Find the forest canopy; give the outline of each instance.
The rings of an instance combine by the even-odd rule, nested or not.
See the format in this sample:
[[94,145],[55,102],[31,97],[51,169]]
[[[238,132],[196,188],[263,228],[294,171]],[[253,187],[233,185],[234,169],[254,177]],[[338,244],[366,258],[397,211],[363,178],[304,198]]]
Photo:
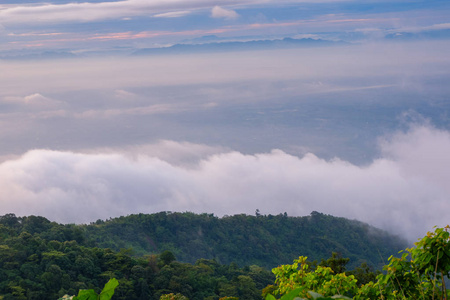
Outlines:
[[276,280],[270,269],[291,260],[301,254],[310,255],[311,261],[317,260],[316,264],[338,264],[363,276],[371,275],[379,267],[380,255],[385,259],[403,247],[404,243],[397,238],[363,223],[326,215],[316,212],[306,217],[290,217],[285,214],[264,216],[259,214],[254,216],[238,215],[219,218],[211,214],[176,213],[162,212],[150,215],[139,214],[104,221],[100,220],[88,225],[59,224],[39,216],[18,217],[11,213],[0,217],[0,299],[56,299],[64,295],[75,295],[81,289],[94,289],[96,293],[111,278],[117,278],[119,283],[113,299],[158,299],[163,295],[174,293],[183,295],[190,299],[218,299],[224,297],[236,297],[240,299],[261,299],[261,291]]

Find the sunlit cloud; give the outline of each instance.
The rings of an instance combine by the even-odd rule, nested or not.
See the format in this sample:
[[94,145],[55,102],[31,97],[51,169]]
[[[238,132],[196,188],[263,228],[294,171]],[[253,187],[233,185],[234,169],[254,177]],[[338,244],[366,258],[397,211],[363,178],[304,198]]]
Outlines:
[[2,102],[7,103],[11,105],[15,105],[25,109],[40,110],[45,110],[54,109],[62,105],[61,102],[42,95],[38,93],[35,93],[24,97],[14,96],[4,97]]
[[211,11],[211,16],[214,18],[221,18],[229,20],[232,20],[238,18],[239,15],[235,12],[235,11],[223,8],[219,6],[214,6]]

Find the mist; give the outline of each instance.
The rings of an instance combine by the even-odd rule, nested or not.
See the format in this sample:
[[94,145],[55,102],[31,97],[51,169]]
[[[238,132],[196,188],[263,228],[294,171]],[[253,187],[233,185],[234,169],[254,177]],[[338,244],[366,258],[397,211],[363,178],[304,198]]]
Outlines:
[[[280,150],[250,155],[200,145],[163,141],[140,150],[138,155],[131,149],[120,154],[104,153],[93,154],[44,150],[33,150],[19,157],[0,164],[1,190],[1,213],[15,212],[20,215],[41,215],[55,221],[66,223],[88,223],[96,220],[136,213],[152,213],[162,211],[175,211],[212,212],[219,216],[242,213],[253,214],[257,208],[264,214],[277,214],[285,212],[294,216],[308,215],[312,210],[363,221],[414,240],[436,225],[444,226],[448,220],[447,212],[450,208],[448,200],[450,172],[450,133],[425,125],[412,125],[408,131],[395,133],[379,142],[382,156],[366,166],[358,166],[340,159],[324,160],[310,153],[300,157],[290,155]],[[168,152],[177,160],[164,158]]]

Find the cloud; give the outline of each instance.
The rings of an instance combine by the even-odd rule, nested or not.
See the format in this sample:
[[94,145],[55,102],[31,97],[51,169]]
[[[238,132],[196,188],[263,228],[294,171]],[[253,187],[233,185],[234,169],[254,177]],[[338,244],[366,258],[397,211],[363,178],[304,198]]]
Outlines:
[[144,16],[153,13],[160,13],[173,10],[173,8],[185,8],[194,9],[203,7],[206,5],[205,1],[196,1],[190,4],[185,4],[181,1],[153,1],[131,0],[124,1],[91,3],[89,2],[78,3],[56,4],[47,4],[28,6],[23,5],[6,8],[0,11],[0,23],[6,24],[29,23],[61,23],[97,21],[109,19],[122,19],[127,17],[140,16]]
[[176,11],[174,12],[170,12],[158,14],[157,14],[152,17],[161,18],[173,18],[182,17],[187,15],[191,13],[190,11]]
[[48,98],[38,93],[37,93],[24,97],[24,101],[27,106],[39,106],[37,107],[44,106],[51,106],[59,104],[59,102]]
[[[408,131],[395,133],[381,142],[382,157],[365,166],[357,166],[339,159],[326,161],[310,153],[302,157],[297,157],[278,150],[267,153],[248,155],[237,152],[226,152],[206,146],[166,141],[149,147],[139,155],[129,155],[122,153],[78,153],[43,150],[33,150],[14,160],[8,160],[0,164],[1,214],[12,212],[21,215],[38,214],[60,222],[89,222],[97,219],[142,212],[149,213],[165,210],[178,211],[211,212],[219,215],[241,213],[253,213],[257,207],[264,214],[286,212],[290,215],[306,215],[315,210],[334,215],[362,220],[412,239],[419,237],[435,225],[443,226],[447,223],[450,206],[448,201],[450,173],[450,132],[427,126],[413,126]],[[166,157],[176,157],[178,152],[181,157],[194,157],[193,164],[179,164]],[[203,153],[200,157],[190,154],[198,150]],[[167,156],[163,149],[170,149],[171,154]]]
[[231,10],[225,9],[219,6],[214,6],[211,11],[211,16],[214,18],[223,18],[229,20],[235,19],[239,16],[235,11]]
[[[110,19],[122,19],[137,16],[148,16],[154,14],[167,14],[166,17],[177,12],[188,12],[196,10],[212,9],[218,13],[221,17],[233,18],[237,15],[234,11],[222,8],[223,6],[264,5],[274,4],[278,5],[292,3],[316,3],[319,1],[309,0],[290,0],[286,1],[264,0],[221,0],[212,2],[207,0],[186,1],[180,0],[174,0],[170,1],[160,0],[149,1],[143,0],[123,0],[125,1],[106,2],[108,1],[95,3],[89,2],[58,4],[49,3],[37,5],[11,5],[0,9],[0,24],[56,23],[85,22],[98,21]],[[342,0],[324,0],[320,3],[333,2],[342,2]]]
[[119,148],[106,148],[88,149],[83,153],[90,154],[100,153],[109,154],[120,154],[131,159],[136,160],[140,157],[146,156],[149,157],[156,157],[172,165],[190,167],[195,167],[201,161],[208,158],[208,157],[216,154],[229,152],[230,150],[223,147],[204,145],[206,144],[197,144],[186,142],[177,142],[169,140],[161,140],[156,143],[152,144],[136,145]]
[[406,32],[417,33],[429,31],[443,30],[447,30],[450,29],[450,23],[438,23],[440,24],[435,24],[427,26],[404,27],[402,27],[395,29],[391,29],[386,32],[388,32],[392,33],[399,32]]
[[5,97],[3,101],[6,103],[18,106],[23,109],[30,110],[38,111],[55,109],[61,106],[62,102],[46,97],[39,93],[35,93],[24,97]]
[[[0,23],[7,24],[34,23],[84,22],[111,19],[122,19],[126,17],[141,16],[152,14],[167,14],[173,14],[174,9],[179,10],[185,13],[192,10],[212,8],[211,2],[206,0],[188,1],[182,1],[178,0],[172,1],[168,1],[158,0],[154,1],[134,0],[127,0],[125,1],[92,3],[86,2],[81,3],[55,4],[48,4],[28,6],[18,6],[6,7],[0,11]],[[218,3],[222,5],[233,4],[246,4],[256,2],[251,0],[233,1],[222,0]]]

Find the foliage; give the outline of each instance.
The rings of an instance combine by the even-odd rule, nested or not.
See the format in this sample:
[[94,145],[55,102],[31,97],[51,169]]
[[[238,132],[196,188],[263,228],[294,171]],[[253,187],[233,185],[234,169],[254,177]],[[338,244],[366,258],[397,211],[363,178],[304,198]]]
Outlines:
[[293,290],[298,290],[296,295],[305,298],[311,298],[312,296],[308,291],[313,291],[321,294],[325,296],[332,296],[337,294],[342,295],[352,295],[356,293],[358,287],[356,283],[357,281],[353,275],[348,276],[344,273],[335,273],[330,267],[318,266],[315,270],[311,270],[306,257],[301,256],[295,260],[293,265],[283,265],[273,269],[272,271],[276,276],[276,282],[277,288],[273,293],[277,295],[283,295],[288,294]]
[[199,258],[214,259],[220,263],[227,264],[234,262],[241,266],[256,265],[270,269],[282,263],[289,263],[301,253],[314,261],[329,257],[332,252],[336,252],[350,259],[348,268],[354,268],[365,262],[380,270],[385,262],[380,257],[387,259],[392,253],[396,253],[407,246],[406,242],[399,238],[360,222],[314,212],[310,216],[300,217],[291,217],[286,214],[272,215],[263,215],[259,212],[254,216],[241,214],[219,218],[211,214],[205,214],[161,212],[149,215],[139,214],[116,218],[83,226],[84,237],[89,242],[99,247],[119,250],[123,248],[133,248],[136,254],[145,255],[152,253],[160,253],[166,250],[171,251],[179,261],[194,263]]
[[[316,293],[312,291],[308,291],[308,293],[309,297],[313,299],[325,300],[342,299],[352,299],[347,297],[339,295],[332,296],[330,297],[326,297],[318,293]],[[293,290],[287,294],[283,295],[280,299],[281,300],[305,300],[310,298],[302,298],[298,297],[299,292],[300,293],[301,289],[297,289]],[[273,295],[269,295],[264,299],[269,300],[276,300],[276,299]]]
[[85,290],[80,290],[77,296],[70,296],[66,295],[59,299],[58,300],[70,299],[75,300],[110,300],[112,297],[114,293],[115,288],[119,285],[119,282],[114,278],[113,278],[108,281],[103,289],[100,294],[97,294],[93,289]]
[[[282,265],[272,270],[276,276],[275,285],[269,287],[274,295],[282,295],[281,300],[300,299],[347,299],[343,295],[349,296],[356,300],[361,299],[450,299],[450,293],[446,288],[445,280],[449,280],[450,274],[450,243],[449,232],[450,228],[447,224],[446,228],[436,228],[434,232],[428,232],[426,236],[418,241],[413,248],[407,248],[404,252],[400,250],[401,257],[390,256],[388,265],[384,267],[385,273],[377,275],[375,281],[370,281],[358,287],[357,280],[353,274],[349,275],[344,272],[346,261],[339,258],[335,255],[320,264],[314,270],[310,268],[312,264],[307,262],[306,257],[300,257],[291,265]],[[266,300],[274,300],[275,298],[271,293],[265,293]],[[334,270],[326,265],[332,265]],[[341,273],[333,271],[340,269]]]
[[54,224],[43,217],[17,217],[10,214],[0,217],[0,299],[6,300],[15,299],[57,299],[65,295],[75,295],[80,290],[92,290],[96,293],[101,293],[99,287],[111,278],[117,278],[119,285],[115,290],[113,300],[159,300],[162,294],[181,294],[191,299],[216,299],[227,296],[242,299],[259,299],[261,289],[275,279],[272,273],[266,269],[256,266],[250,266],[242,268],[235,264],[223,265],[212,259],[199,259],[193,264],[176,261],[170,250],[163,253],[136,257],[131,249],[122,249],[118,251],[96,247],[84,237],[83,226]]
[[450,279],[450,243],[449,232],[450,228],[448,225],[444,228],[436,228],[434,232],[428,232],[427,235],[418,241],[413,248],[408,248],[403,252],[399,258],[392,256],[389,259],[389,264],[383,268],[387,273],[377,276],[377,282],[365,285],[358,294],[357,299],[363,299],[374,296],[385,299],[446,299],[450,297],[450,292],[446,289],[445,280]]
[[[314,259],[327,258],[333,249],[361,263],[361,259],[373,255],[370,251],[378,248],[383,255],[396,248],[393,238],[364,224],[313,212],[309,217],[293,218],[285,214],[276,216],[254,216],[240,215],[218,218],[210,214],[174,213],[164,213],[149,215],[135,215],[104,221],[100,220],[90,225],[61,225],[38,216],[20,217],[10,214],[0,217],[0,299],[57,299],[66,294],[74,295],[80,290],[92,290],[92,294],[101,292],[99,288],[110,278],[117,278],[119,285],[114,292],[114,300],[159,300],[163,294],[181,294],[190,299],[235,299],[246,300],[261,299],[261,289],[267,294],[275,291],[276,287],[263,288],[276,279],[265,267],[294,258],[293,253],[307,252],[315,254]],[[366,265],[353,274],[346,271],[346,278],[337,277],[340,270],[347,270],[348,259],[334,253],[331,258],[321,261],[318,265],[311,262],[309,272],[321,280],[321,284],[329,281],[329,288],[341,291],[342,287],[334,283],[349,279],[352,275],[357,279],[364,276],[366,281],[375,276]],[[373,293],[368,284],[365,289]],[[263,262],[261,267],[254,263]],[[177,261],[178,257],[186,262]]]
[[177,293],[178,294],[171,293],[169,294],[167,294],[161,295],[160,300],[190,300],[187,297],[181,294]]

